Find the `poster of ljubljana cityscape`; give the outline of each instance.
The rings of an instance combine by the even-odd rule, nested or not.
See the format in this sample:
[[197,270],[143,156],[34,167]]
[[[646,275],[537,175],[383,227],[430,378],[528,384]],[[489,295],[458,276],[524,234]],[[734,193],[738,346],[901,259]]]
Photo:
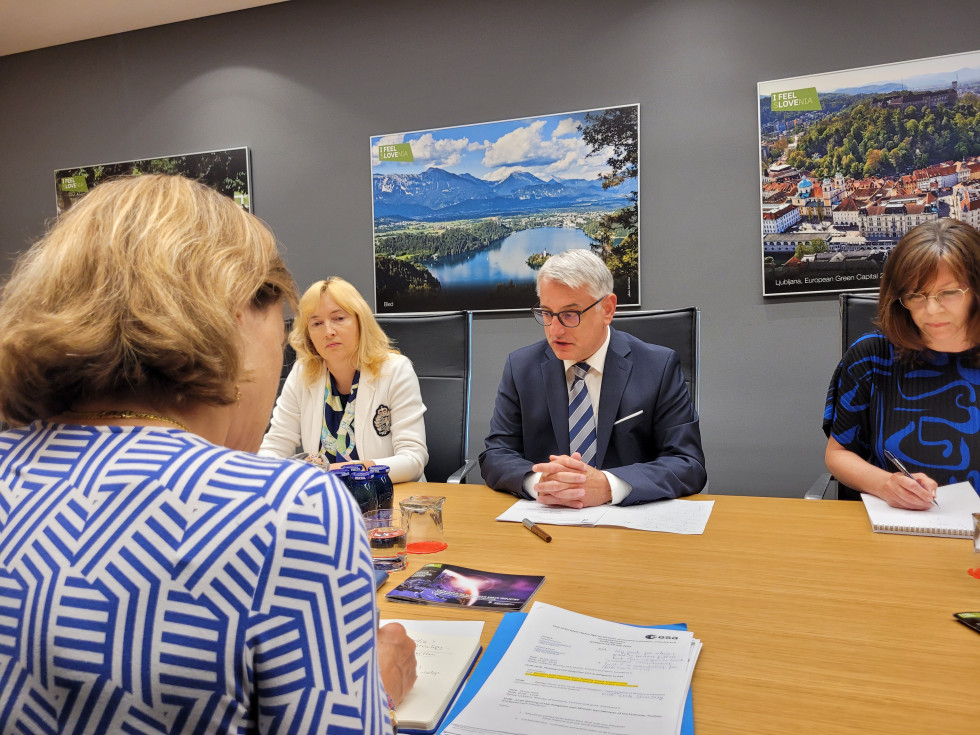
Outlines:
[[536,273],[549,256],[569,249],[586,248],[601,256],[612,273],[619,304],[639,304],[638,137],[639,107],[631,105],[371,137],[376,307],[379,313],[457,310],[508,310],[534,307]]
[[914,225],[949,216],[980,227],[980,52],[973,52],[766,82],[758,84],[761,169],[762,266],[764,296],[877,289],[884,264],[895,245]]

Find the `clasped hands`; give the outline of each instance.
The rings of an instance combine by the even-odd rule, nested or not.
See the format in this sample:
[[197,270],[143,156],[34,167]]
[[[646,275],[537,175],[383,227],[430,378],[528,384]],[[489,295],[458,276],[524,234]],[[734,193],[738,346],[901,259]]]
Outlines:
[[541,478],[534,486],[538,502],[548,505],[556,505],[578,508],[595,506],[610,502],[612,495],[608,479],[604,473],[582,461],[580,453],[576,452],[571,455],[550,455],[548,462],[539,463],[532,466],[531,471],[541,473]]

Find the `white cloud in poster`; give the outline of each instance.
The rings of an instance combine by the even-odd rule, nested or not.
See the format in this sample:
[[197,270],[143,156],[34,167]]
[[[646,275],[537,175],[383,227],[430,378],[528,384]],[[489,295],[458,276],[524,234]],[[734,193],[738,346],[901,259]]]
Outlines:
[[542,136],[546,122],[539,120],[504,134],[494,142],[489,142],[481,164],[490,170],[482,177],[491,181],[502,180],[515,171],[526,171],[547,180],[554,177],[592,179],[606,169],[607,151],[595,156],[588,155],[591,151],[577,130],[577,123],[570,117],[559,122],[548,138]]
[[462,159],[462,153],[467,150],[469,142],[468,138],[453,139],[449,138],[441,139],[435,139],[431,133],[426,133],[416,140],[411,141],[412,154],[416,162],[421,162],[431,166],[446,167],[458,164]]
[[567,135],[578,133],[577,126],[577,122],[571,118],[567,118],[560,121],[552,134],[552,138],[556,138]]
[[490,168],[511,164],[527,162],[538,162],[547,155],[545,149],[548,144],[541,136],[541,131],[545,124],[543,120],[538,120],[525,127],[518,128],[501,136],[487,148],[482,164]]

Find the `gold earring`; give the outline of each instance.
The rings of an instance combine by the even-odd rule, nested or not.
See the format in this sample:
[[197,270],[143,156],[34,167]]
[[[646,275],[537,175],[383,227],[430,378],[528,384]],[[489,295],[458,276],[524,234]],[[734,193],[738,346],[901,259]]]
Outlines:
[[242,395],[241,393],[239,384],[236,384],[236,391],[235,400],[236,404],[240,403]]

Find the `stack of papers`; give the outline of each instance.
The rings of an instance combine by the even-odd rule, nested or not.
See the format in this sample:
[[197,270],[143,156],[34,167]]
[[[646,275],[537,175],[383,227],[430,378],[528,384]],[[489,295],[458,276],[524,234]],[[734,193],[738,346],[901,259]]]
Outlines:
[[521,522],[526,518],[537,524],[600,526],[617,526],[639,530],[698,535],[703,534],[715,501],[691,501],[671,499],[658,501],[642,505],[624,506],[603,505],[578,509],[545,505],[532,500],[520,500],[495,519],[499,521]]
[[641,627],[609,622],[538,602],[518,624],[519,628],[497,664],[494,649],[498,636],[519,613],[507,613],[490,647],[440,732],[450,735],[489,735],[493,733],[534,733],[540,735],[575,733],[671,733],[694,732],[688,704],[691,678],[702,644],[681,626]]

